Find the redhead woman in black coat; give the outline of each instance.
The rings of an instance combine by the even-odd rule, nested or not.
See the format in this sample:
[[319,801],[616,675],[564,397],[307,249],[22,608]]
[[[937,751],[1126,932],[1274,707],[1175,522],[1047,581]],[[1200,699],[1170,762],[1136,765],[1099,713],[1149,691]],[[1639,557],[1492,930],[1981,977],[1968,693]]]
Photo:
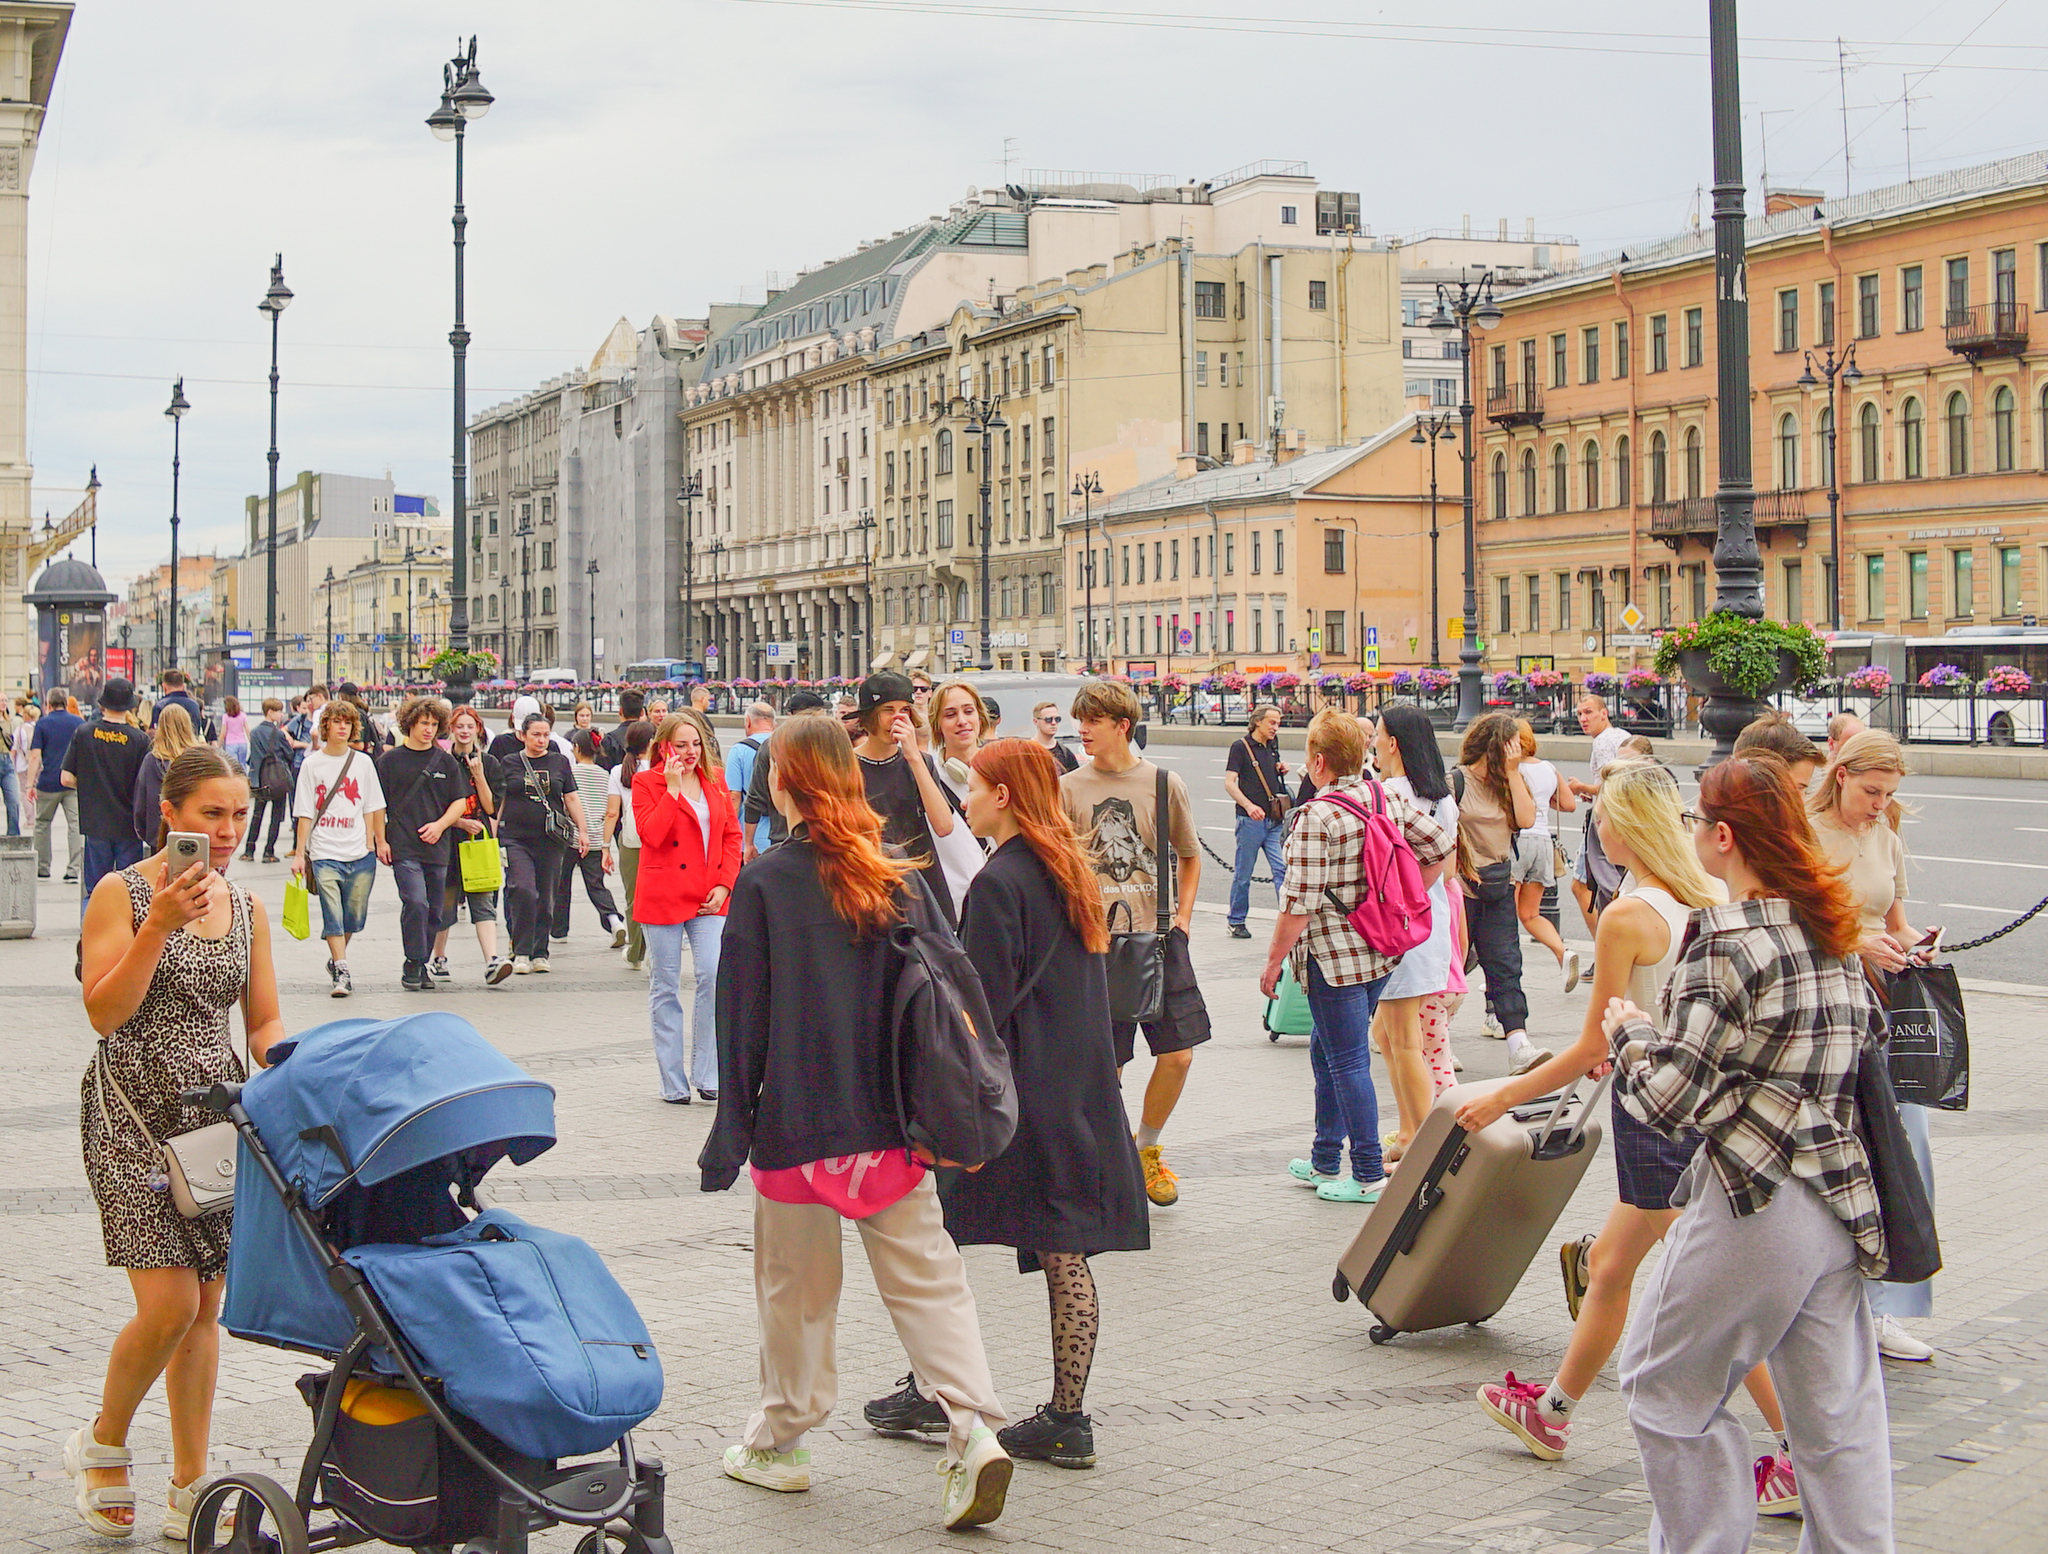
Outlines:
[[999,1437],[1009,1454],[1076,1468],[1095,1464],[1091,1422],[1082,1409],[1099,1323],[1097,1293],[1087,1259],[1094,1253],[1148,1248],[1149,1230],[1139,1159],[1117,1081],[1105,969],[1108,935],[1095,876],[1059,804],[1057,766],[1049,752],[1027,739],[994,740],[974,756],[965,807],[970,826],[994,848],[964,897],[960,929],[1010,1053],[1019,1104],[1019,1130],[1007,1151],[976,1173],[959,1173],[942,1189],[947,1227],[957,1243],[1013,1246],[1022,1272],[1044,1268],[1050,1293],[1054,1352],[1054,1397],[1035,1416],[1004,1428]]

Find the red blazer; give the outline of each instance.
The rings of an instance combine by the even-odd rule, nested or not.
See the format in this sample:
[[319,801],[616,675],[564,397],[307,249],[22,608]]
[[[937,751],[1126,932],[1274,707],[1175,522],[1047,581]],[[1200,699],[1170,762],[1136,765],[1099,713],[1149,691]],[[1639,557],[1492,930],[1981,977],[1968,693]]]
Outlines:
[[652,768],[634,775],[632,797],[641,850],[632,904],[632,917],[642,924],[664,925],[682,922],[698,915],[706,897],[719,885],[731,890],[741,867],[741,832],[731,796],[714,773],[699,772],[713,835],[704,837],[694,809],[686,800],[669,796],[662,769]]

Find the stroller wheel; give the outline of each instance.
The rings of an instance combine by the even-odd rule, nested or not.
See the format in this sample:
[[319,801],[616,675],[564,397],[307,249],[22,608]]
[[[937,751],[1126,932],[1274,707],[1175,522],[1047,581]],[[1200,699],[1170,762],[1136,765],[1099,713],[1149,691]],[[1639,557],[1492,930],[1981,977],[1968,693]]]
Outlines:
[[[649,1554],[650,1545],[647,1539],[627,1523],[619,1522],[602,1529],[594,1529],[586,1533],[575,1545],[574,1554]],[[662,1540],[661,1547],[665,1551],[667,1547],[666,1540]]]
[[[230,1474],[212,1481],[194,1505],[189,1531],[188,1554],[284,1554],[309,1554],[306,1522],[291,1496],[273,1480],[258,1474]],[[223,1514],[232,1506],[234,1513],[233,1525],[223,1533],[217,1530]]]

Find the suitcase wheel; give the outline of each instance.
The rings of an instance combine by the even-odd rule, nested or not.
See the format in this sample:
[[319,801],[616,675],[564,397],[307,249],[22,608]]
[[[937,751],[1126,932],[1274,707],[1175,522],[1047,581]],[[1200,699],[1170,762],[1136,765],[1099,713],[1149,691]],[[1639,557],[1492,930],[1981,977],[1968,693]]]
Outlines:
[[1268,1030],[1269,1042],[1277,1044],[1280,1036],[1280,1032]]
[[1347,1301],[1350,1297],[1351,1291],[1348,1281],[1344,1274],[1340,1271],[1333,1278],[1331,1292],[1334,1300],[1340,1303]]
[[1386,1344],[1391,1339],[1398,1335],[1398,1330],[1383,1323],[1377,1323],[1369,1330],[1368,1335],[1372,1343],[1377,1346]]

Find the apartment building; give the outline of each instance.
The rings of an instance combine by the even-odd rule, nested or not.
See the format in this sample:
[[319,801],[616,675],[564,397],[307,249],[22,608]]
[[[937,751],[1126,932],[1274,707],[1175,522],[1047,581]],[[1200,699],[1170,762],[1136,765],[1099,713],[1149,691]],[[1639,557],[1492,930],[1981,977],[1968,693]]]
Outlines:
[[1508,218],[1501,218],[1493,230],[1475,229],[1469,215],[1458,229],[1429,229],[1389,242],[1399,253],[1401,296],[1401,348],[1404,394],[1409,400],[1422,395],[1438,410],[1459,404],[1462,359],[1459,339],[1432,331],[1426,326],[1437,302],[1438,288],[1491,275],[1501,290],[1532,284],[1578,264],[1579,246],[1575,237],[1537,233],[1534,218],[1526,218],[1521,232],[1511,237]]
[[[1748,226],[1749,355],[1756,520],[1772,617],[1919,636],[1966,623],[2019,622],[2039,612],[2048,565],[2048,329],[2035,333],[2048,293],[2048,160],[2034,153],[1827,201],[1811,191],[1781,191]],[[1580,668],[1600,657],[1645,658],[1647,647],[1614,645],[1619,610],[1635,601],[1648,631],[1701,616],[1711,607],[1717,471],[1712,237],[1697,232],[1597,261],[1500,296],[1505,319],[1479,341],[1482,617],[1496,660],[1535,655]],[[1839,536],[1830,535],[1829,490],[1839,497]]]
[[497,653],[501,664],[514,670],[557,665],[562,624],[561,505],[561,426],[565,402],[580,401],[587,374],[581,368],[549,379],[526,393],[473,415],[469,424],[468,565],[470,644]]

